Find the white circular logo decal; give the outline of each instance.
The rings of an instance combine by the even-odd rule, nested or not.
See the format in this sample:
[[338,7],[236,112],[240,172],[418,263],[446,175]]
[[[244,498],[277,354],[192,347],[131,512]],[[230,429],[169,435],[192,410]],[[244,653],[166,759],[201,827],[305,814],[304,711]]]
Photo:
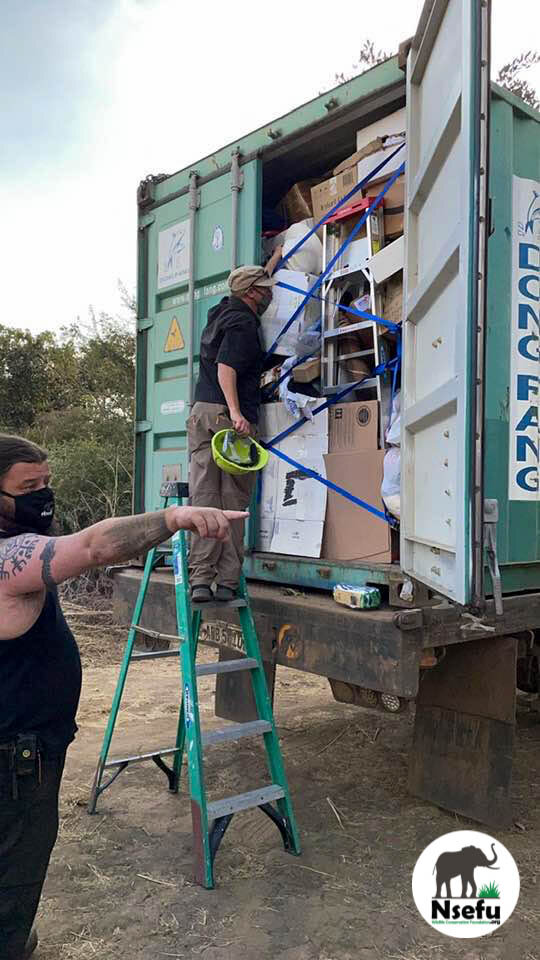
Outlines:
[[419,912],[430,926],[445,935],[458,938],[471,938],[484,936],[494,932],[510,917],[518,901],[520,886],[519,872],[513,857],[499,840],[479,831],[456,831],[444,835],[431,843],[417,859],[412,878],[412,893]]

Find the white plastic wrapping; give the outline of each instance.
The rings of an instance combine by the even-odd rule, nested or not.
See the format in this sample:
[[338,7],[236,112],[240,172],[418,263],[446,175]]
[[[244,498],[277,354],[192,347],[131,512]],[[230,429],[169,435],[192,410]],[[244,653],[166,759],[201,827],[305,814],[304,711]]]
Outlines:
[[389,448],[384,458],[383,475],[383,480],[381,490],[382,498],[388,510],[393,516],[400,517],[400,491],[401,469],[401,451],[399,447],[394,446]]
[[[323,250],[321,241],[316,233],[307,240],[301,246],[285,264],[285,268],[290,270],[308,274],[319,275],[322,270],[322,264]],[[292,224],[284,234],[283,255],[285,257],[288,253],[312,228],[315,222],[312,218]]]
[[400,391],[397,391],[394,398],[390,422],[386,435],[386,442],[392,446],[400,446],[401,438],[400,416],[401,400]]

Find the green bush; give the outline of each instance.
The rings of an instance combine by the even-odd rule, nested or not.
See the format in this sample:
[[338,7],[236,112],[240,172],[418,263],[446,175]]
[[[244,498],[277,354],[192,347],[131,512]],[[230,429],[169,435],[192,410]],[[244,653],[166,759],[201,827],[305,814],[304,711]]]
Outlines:
[[103,315],[97,318],[91,314],[91,329],[75,325],[61,331],[60,335],[49,333],[34,336],[30,332],[0,327],[0,392],[0,431],[24,435],[47,449],[52,470],[52,481],[57,499],[57,515],[64,532],[73,532],[107,517],[131,513],[134,385],[134,334],[131,324]]

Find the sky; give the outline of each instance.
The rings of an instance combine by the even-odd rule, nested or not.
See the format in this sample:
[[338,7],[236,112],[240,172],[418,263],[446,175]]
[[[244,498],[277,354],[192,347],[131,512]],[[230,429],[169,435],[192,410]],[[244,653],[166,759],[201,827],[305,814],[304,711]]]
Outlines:
[[[342,0],[318,16],[312,3],[280,0],[256,8],[250,0],[237,0],[233,3],[173,0],[11,0],[3,5],[0,44],[0,111],[2,126],[0,162],[0,257],[3,279],[1,324],[38,331],[87,320],[90,305],[98,312],[122,313],[118,280],[131,291],[135,289],[136,187],[147,174],[177,171],[223,145],[276,118],[334,85],[334,74],[351,69],[364,38],[391,53],[414,32],[423,0]],[[494,69],[529,47],[540,34],[539,0],[493,0],[492,60]],[[540,88],[540,67],[533,68],[527,78]]]

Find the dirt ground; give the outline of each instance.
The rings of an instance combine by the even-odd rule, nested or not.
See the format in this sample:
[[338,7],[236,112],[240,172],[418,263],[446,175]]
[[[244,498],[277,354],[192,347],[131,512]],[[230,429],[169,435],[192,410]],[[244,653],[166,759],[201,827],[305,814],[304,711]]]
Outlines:
[[[286,669],[278,670],[275,711],[303,845],[301,858],[284,854],[276,828],[257,810],[235,816],[216,860],[217,889],[207,892],[192,883],[191,821],[185,788],[176,796],[169,794],[164,777],[152,763],[133,766],[101,797],[97,815],[88,817],[86,806],[126,634],[117,628],[85,626],[76,616],[71,621],[81,646],[85,671],[78,736],[69,753],[61,803],[61,829],[48,877],[39,918],[40,960],[158,960],[165,957],[214,960],[455,960],[540,960],[540,714],[524,713],[519,720],[514,781],[515,827],[496,835],[513,853],[521,873],[521,896],[512,918],[497,932],[480,940],[453,940],[431,930],[417,913],[411,894],[411,869],[423,848],[442,833],[475,825],[410,797],[406,791],[407,752],[412,728],[410,721],[335,703],[326,681]],[[179,689],[176,660],[160,660],[132,666],[113,753],[173,745]],[[249,740],[207,750],[207,786],[212,799],[265,783],[259,745]],[[203,723],[223,726],[213,715],[213,683],[211,677],[200,682]],[[205,648],[201,659],[212,659],[216,654]]]

